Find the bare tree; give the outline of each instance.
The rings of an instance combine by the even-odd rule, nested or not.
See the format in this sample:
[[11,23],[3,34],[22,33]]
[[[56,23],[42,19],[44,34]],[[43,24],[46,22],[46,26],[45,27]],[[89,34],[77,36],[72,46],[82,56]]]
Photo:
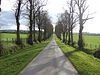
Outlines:
[[[35,15],[36,19],[36,22],[38,26],[38,34],[39,32],[38,37],[38,41],[41,42],[42,38],[42,34],[43,30],[42,32],[43,28],[42,25],[43,27],[43,20],[44,22],[43,16],[44,18],[44,14],[43,7],[46,5],[41,1],[43,0],[38,0],[37,5],[35,8],[36,8],[36,12],[35,10],[36,17]],[[35,27],[34,26],[34,28],[35,28]]]
[[38,11],[37,21],[38,29],[38,41],[41,42],[41,21],[42,23],[41,19],[42,21],[41,16],[41,11]]
[[49,22],[48,14],[47,11],[43,11],[43,30],[44,28],[43,40],[46,40],[47,36],[46,37],[47,33],[47,25]]
[[34,0],[33,3],[33,29],[34,35],[33,33],[34,39],[35,42],[36,40],[35,33],[36,35],[35,31],[37,30],[35,30],[36,26],[35,23],[36,25],[36,17],[40,16],[39,15],[39,13],[40,9],[45,5],[41,4],[44,3],[40,0]]
[[[84,47],[84,43],[82,35],[82,33],[84,26],[83,26],[87,20],[91,19],[90,17],[89,19],[89,14],[86,15],[85,13],[88,8],[87,4],[86,6],[86,1],[88,0],[74,0],[76,4],[77,10],[78,12],[77,13],[79,20],[80,29],[79,30],[79,37],[78,44],[79,48],[83,48]],[[83,16],[87,15],[86,16],[86,17]]]
[[63,33],[62,31],[63,37],[63,42],[65,42],[65,38],[66,28],[67,23],[65,15],[65,13],[61,14],[61,24],[63,27]]
[[75,2],[72,0],[70,0],[69,3],[69,24],[70,22],[69,27],[69,35],[70,33],[69,38],[70,39],[69,44],[73,46],[74,45],[73,38],[73,30],[78,20],[78,19],[75,12],[76,11],[75,8],[76,10],[75,6]]
[[38,30],[38,41],[41,42],[42,38],[42,34],[43,30],[42,32],[43,27],[42,29],[43,23],[43,19],[44,21],[43,16],[44,15],[42,10],[39,10],[38,13],[36,20],[37,20]]
[[66,34],[65,39],[65,43],[67,43],[68,39],[69,27],[69,15],[68,10],[65,10],[64,14],[65,18],[65,32]]
[[28,0],[29,2],[29,22],[30,20],[29,24],[30,22],[29,29],[29,36],[27,40],[28,44],[33,45],[33,43],[32,33],[33,23],[33,0]]
[[[43,37],[44,41],[46,39],[46,35],[48,39],[51,35],[53,31],[52,32],[53,29],[50,19],[47,15],[47,12],[46,12],[42,10],[41,9],[38,13],[37,19],[38,31],[39,35],[38,33],[38,41],[41,42],[42,38],[43,35],[44,39]],[[44,36],[43,33],[43,28],[44,30]]]
[[20,36],[20,21],[19,23],[21,12],[21,8],[22,0],[17,0],[17,3],[15,11],[16,9],[15,14],[15,15],[17,27],[16,37],[17,35],[16,39],[16,43],[17,45],[21,45],[22,43]]
[[[35,33],[36,35],[35,31],[36,33],[35,27],[36,29],[36,20],[38,16],[39,18],[39,13],[40,9],[45,5],[43,5],[41,0],[28,0],[27,7],[27,8],[29,12],[28,14],[29,18],[29,24],[30,22],[29,29],[29,33],[28,42],[27,40],[28,44],[32,45],[33,43],[33,38],[34,38],[35,43],[36,41]],[[33,37],[32,37],[32,36],[33,36]]]
[[69,0],[68,3],[68,8],[69,9],[65,10],[65,12],[61,14],[60,19],[60,24],[62,25],[63,31],[62,30],[63,38],[63,42],[70,44],[68,45],[73,45],[73,28],[74,28],[77,21],[77,17],[75,13],[75,7],[74,9],[75,5],[75,2],[73,0]]
[[61,35],[63,31],[63,27],[62,23],[58,18],[58,21],[55,27],[55,32],[58,38],[61,40]]
[[43,22],[42,26],[44,30],[43,39],[44,40],[48,39],[47,38],[47,32],[48,30],[47,29],[49,24],[51,24],[51,21],[49,15],[48,17],[48,12],[47,11],[43,11],[43,15],[42,16]]
[[37,30],[35,30],[36,26],[36,17],[38,17],[38,13],[40,9],[40,8],[43,6],[39,4],[41,4],[41,0],[34,0],[33,3],[33,30],[34,34],[33,35],[35,43],[36,41],[35,33],[36,35],[35,31]]
[[[38,40],[39,42],[41,38],[42,41],[44,39],[45,41],[44,36],[46,38],[46,29],[47,27],[46,26],[48,21],[47,12],[43,10],[39,12],[38,11],[38,15],[36,19],[39,31]],[[44,29],[44,35],[42,33]],[[42,37],[43,35],[43,39]]]
[[48,39],[53,33],[53,27],[52,23],[50,19],[50,17],[47,17],[46,30],[47,36],[46,34],[46,39]]
[[47,38],[49,38],[53,33],[53,26],[50,21],[47,25]]
[[[70,42],[71,39],[70,38],[71,34],[70,36],[71,32],[70,34],[71,28],[71,13],[70,13],[66,10],[65,12],[60,15],[59,20],[60,22],[59,23],[60,25],[58,26],[62,25],[62,32],[63,36],[62,40],[65,44],[67,41],[67,35],[68,37],[68,44],[70,45],[71,40]],[[66,35],[66,36],[65,37],[65,35]]]

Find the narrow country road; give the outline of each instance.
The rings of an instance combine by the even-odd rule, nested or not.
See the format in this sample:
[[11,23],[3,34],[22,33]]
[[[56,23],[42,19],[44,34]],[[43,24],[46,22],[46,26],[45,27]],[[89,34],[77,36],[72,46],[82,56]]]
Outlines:
[[78,73],[69,61],[64,55],[63,53],[58,46],[54,38],[52,40],[44,50],[34,59],[33,60],[24,70],[19,73],[19,75],[78,75]]

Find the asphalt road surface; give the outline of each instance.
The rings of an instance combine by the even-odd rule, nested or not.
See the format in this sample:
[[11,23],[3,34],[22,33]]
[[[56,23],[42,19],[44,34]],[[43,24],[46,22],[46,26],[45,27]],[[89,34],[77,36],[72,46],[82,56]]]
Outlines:
[[28,63],[28,66],[19,73],[18,75],[79,75],[75,68],[73,66],[70,62],[65,56],[58,46],[54,38],[52,40],[42,52],[34,59],[32,61],[29,65]]

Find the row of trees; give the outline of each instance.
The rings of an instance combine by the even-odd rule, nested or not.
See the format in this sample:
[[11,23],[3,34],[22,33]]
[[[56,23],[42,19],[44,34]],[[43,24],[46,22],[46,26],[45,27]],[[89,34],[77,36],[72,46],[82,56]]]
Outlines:
[[[28,34],[27,43],[31,45],[33,45],[33,42],[38,42],[36,41],[41,42],[42,40],[46,40],[47,39],[52,35],[53,31],[53,26],[52,26],[50,18],[47,11],[45,10],[43,10],[43,8],[45,5],[42,1],[44,0],[16,0],[16,3],[14,7],[15,9],[15,17],[17,29],[16,34],[16,38],[15,43],[20,46],[24,45],[23,44],[23,43],[20,36],[21,32],[20,31],[20,24],[21,26],[20,20],[23,19],[27,19],[29,30],[28,29]],[[0,57],[2,53],[2,49],[3,51],[2,46],[1,35],[0,37]],[[0,1],[0,6],[1,4],[1,0]],[[38,30],[35,29],[38,28]],[[1,9],[0,11],[1,13]],[[38,35],[38,39],[37,37]]]
[[50,19],[48,15],[48,12],[43,10],[43,7],[46,5],[41,1],[43,0],[17,0],[16,8],[15,15],[16,20],[17,30],[16,34],[17,34],[16,40],[16,44],[18,45],[22,44],[22,42],[20,38],[20,22],[19,22],[21,14],[22,13],[26,19],[27,18],[29,21],[29,35],[27,41],[28,44],[32,45],[33,43],[34,40],[36,42],[37,41],[36,38],[36,26],[38,29],[38,41],[41,42],[42,38],[41,39],[42,35],[42,32],[44,32],[44,38],[43,39],[45,40],[52,34],[53,30],[53,29]]
[[66,5],[68,5],[68,9],[66,10],[65,11],[65,12],[61,14],[58,20],[57,24],[55,28],[55,31],[58,37],[61,39],[61,33],[63,36],[63,42],[68,43],[68,45],[72,45],[73,46],[74,45],[73,38],[73,30],[77,24],[78,26],[79,24],[79,35],[78,44],[79,48],[83,48],[84,47],[84,43],[82,35],[82,32],[84,27],[83,27],[86,21],[92,18],[89,18],[89,14],[87,14],[85,13],[88,7],[86,4],[86,0],[69,0],[68,4]]

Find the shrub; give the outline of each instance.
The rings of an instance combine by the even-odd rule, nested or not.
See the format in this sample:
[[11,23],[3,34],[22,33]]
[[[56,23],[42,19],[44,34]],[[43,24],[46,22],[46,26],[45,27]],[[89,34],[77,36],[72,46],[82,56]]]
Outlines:
[[2,54],[3,48],[3,46],[1,42],[0,45],[0,56],[4,55]]
[[100,59],[100,47],[93,55],[98,58]]

